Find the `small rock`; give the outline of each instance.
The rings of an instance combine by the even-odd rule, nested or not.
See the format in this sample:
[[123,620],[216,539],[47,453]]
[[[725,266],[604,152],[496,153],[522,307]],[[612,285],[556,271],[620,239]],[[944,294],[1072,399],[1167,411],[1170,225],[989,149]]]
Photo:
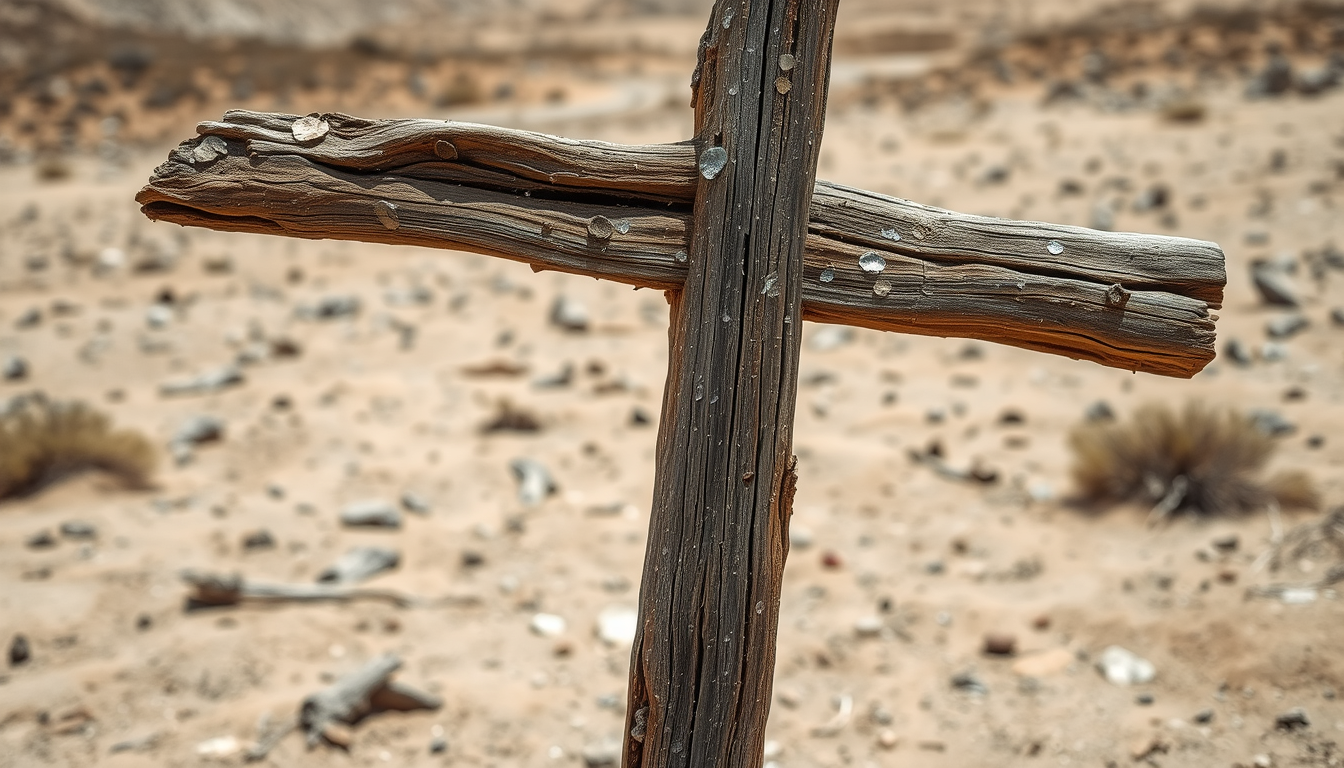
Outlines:
[[1241,367],[1247,367],[1253,364],[1254,360],[1250,349],[1238,339],[1232,338],[1226,344],[1224,350],[1226,356],[1230,359],[1232,363]]
[[146,631],[153,627],[153,618],[149,615],[143,613],[137,616],[135,624],[137,631]]
[[877,739],[878,745],[884,749],[890,750],[895,748],[899,745],[900,741],[899,737],[894,730],[887,728],[879,732]]
[[1304,315],[1294,314],[1271,319],[1266,324],[1266,333],[1270,338],[1279,339],[1285,339],[1290,338],[1304,330],[1310,325],[1309,321]]
[[1264,303],[1274,306],[1297,308],[1300,303],[1294,286],[1282,269],[1267,262],[1257,262],[1252,268],[1252,277],[1253,283]]
[[614,768],[620,764],[622,746],[619,740],[614,738],[606,738],[601,741],[590,744],[584,747],[582,751],[582,757],[586,768]]
[[978,695],[984,695],[989,692],[987,687],[978,677],[973,671],[966,671],[957,674],[952,677],[950,681],[951,686],[957,690]]
[[607,645],[624,647],[632,644],[636,634],[638,625],[638,612],[632,608],[621,606],[609,606],[599,614],[596,628],[597,636]]
[[1149,693],[1143,693],[1136,696],[1135,703],[1141,706],[1151,706],[1155,701],[1155,697]]
[[194,446],[222,440],[225,433],[225,422],[221,419],[213,416],[199,415],[190,418],[182,424],[174,434],[173,443]]
[[1271,363],[1279,362],[1287,359],[1288,355],[1288,350],[1286,345],[1278,342],[1267,342],[1262,347],[1260,353],[1261,358],[1264,362]]
[[18,356],[8,356],[0,366],[0,377],[5,381],[15,382],[25,380],[29,375],[29,365],[25,358]]
[[353,527],[364,527],[398,529],[402,524],[402,517],[400,511],[390,503],[384,500],[365,500],[349,504],[340,511],[340,519],[343,525]]
[[510,467],[518,483],[518,493],[520,501],[527,506],[534,506],[539,504],[548,496],[558,491],[558,486],[551,477],[547,469],[540,462],[526,458],[518,458],[510,462]]
[[57,540],[53,534],[48,530],[43,530],[29,536],[25,541],[25,545],[31,549],[47,549],[56,546]]
[[407,491],[402,494],[401,499],[402,508],[409,512],[420,515],[429,515],[432,510],[430,503],[422,496],[413,492]]
[[1193,720],[1196,724],[1207,724],[1213,721],[1216,712],[1211,708],[1207,708],[1200,711],[1194,715]]
[[174,318],[174,310],[169,306],[161,303],[157,303],[150,306],[146,311],[146,324],[153,329],[160,329],[164,328],[170,324]]
[[157,744],[161,735],[156,732],[142,736],[124,740],[113,744],[109,749],[109,754],[116,754],[124,752],[143,752],[152,750]]
[[864,616],[855,621],[855,632],[859,637],[868,638],[876,637],[880,635],[884,625],[881,619],[876,616]]
[[435,737],[431,739],[428,749],[430,754],[441,754],[447,751],[448,745],[447,741],[442,737]]
[[67,539],[78,540],[92,540],[97,538],[97,528],[93,525],[83,521],[73,520],[69,520],[62,523],[59,528],[61,535]]
[[160,393],[164,396],[179,396],[208,394],[220,391],[229,387],[244,383],[244,377],[242,371],[235,365],[229,365],[224,367],[210,371],[197,376],[169,381],[160,385]]
[[538,613],[531,618],[529,625],[533,632],[544,637],[555,637],[565,632],[566,623],[563,617],[554,614]]
[[1085,412],[1085,420],[1094,423],[1098,422],[1115,421],[1115,416],[1114,411],[1107,401],[1103,400],[1099,400],[1089,406]]
[[585,304],[564,295],[557,297],[551,308],[550,317],[551,323],[557,327],[570,332],[586,332],[589,327],[589,314]]
[[1006,426],[1013,426],[1025,424],[1026,420],[1025,416],[1020,410],[1013,408],[1008,408],[1001,413],[998,419],[998,424]]
[[1152,663],[1119,646],[1110,646],[1103,651],[1097,663],[1097,668],[1110,683],[1119,686],[1141,685],[1152,681],[1156,675],[1156,670]]
[[380,547],[357,547],[348,551],[333,564],[322,571],[317,578],[317,582],[330,583],[354,583],[363,581],[386,570],[395,569],[400,563],[400,553],[396,550]]
[[789,531],[790,547],[799,550],[805,550],[813,545],[815,538],[811,530],[804,526],[796,525],[791,525]]
[[1290,422],[1277,412],[1265,409],[1256,409],[1251,411],[1247,415],[1252,424],[1264,434],[1275,437],[1293,434],[1297,429],[1296,425]]
[[1225,553],[1231,553],[1236,551],[1239,547],[1239,535],[1234,533],[1218,537],[1212,540],[1211,544],[1217,551]]
[[1288,731],[1310,727],[1310,721],[1305,711],[1301,708],[1295,708],[1277,716],[1275,721],[1276,729]]
[[19,329],[27,329],[36,327],[41,324],[43,318],[43,314],[40,308],[34,307],[23,312],[16,320],[15,327]]
[[25,636],[20,633],[14,636],[10,646],[8,657],[10,666],[15,667],[20,666],[28,662],[31,658],[31,651],[29,642]]
[[1264,68],[1251,79],[1246,92],[1248,98],[1262,98],[1278,96],[1290,90],[1294,84],[1294,75],[1292,65],[1282,53],[1276,50],[1272,52]]
[[1344,328],[1344,307],[1339,307],[1332,310],[1330,317],[1331,317],[1331,321],[1334,326]]
[[983,647],[985,655],[998,656],[1011,656],[1016,654],[1017,640],[1015,635],[1004,633],[988,633],[985,638]]
[[245,535],[242,541],[242,546],[244,550],[250,552],[254,551],[274,549],[277,544],[271,533],[265,529],[261,529]]
[[630,423],[633,426],[646,426],[652,423],[652,418],[643,408],[636,406],[631,410]]
[[844,561],[838,553],[829,550],[821,554],[821,563],[823,567],[829,570],[837,570],[843,567]]
[[357,295],[334,295],[324,297],[312,304],[300,306],[296,311],[296,315],[302,319],[317,320],[332,320],[353,317],[360,313],[362,306],[362,300]]

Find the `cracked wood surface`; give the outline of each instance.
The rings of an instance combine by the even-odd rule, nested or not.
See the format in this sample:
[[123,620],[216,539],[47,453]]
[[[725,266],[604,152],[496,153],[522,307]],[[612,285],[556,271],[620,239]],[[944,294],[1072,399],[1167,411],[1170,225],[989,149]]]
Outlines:
[[[695,148],[692,143],[634,146],[564,139],[530,132],[435,120],[368,120],[333,114],[320,116],[330,129],[319,141],[299,142],[292,133],[297,116],[231,110],[222,121],[201,123],[198,137],[177,147],[137,198],[150,218],[222,230],[427,246],[471,251],[644,287],[673,291],[686,281],[696,174]],[[1226,278],[1222,252],[1214,243],[1174,237],[1121,233],[961,214],[822,181],[815,184],[805,256],[803,319],[925,335],[973,338],[1078,358],[1129,370],[1189,378],[1214,357],[1214,320],[1207,310],[1219,307]],[[864,272],[857,259],[871,251],[887,262],[882,272]]]

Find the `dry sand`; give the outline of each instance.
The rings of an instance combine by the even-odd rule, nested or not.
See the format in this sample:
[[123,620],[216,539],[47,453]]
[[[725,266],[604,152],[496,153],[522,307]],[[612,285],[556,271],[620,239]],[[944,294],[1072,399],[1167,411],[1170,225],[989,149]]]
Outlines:
[[[68,96],[44,108],[40,92],[76,87],[106,63],[74,63],[63,87],[46,80],[9,96],[0,128],[11,161],[0,169],[0,359],[19,354],[31,364],[27,381],[0,384],[0,399],[33,390],[92,402],[165,446],[185,419],[205,413],[225,420],[226,437],[178,467],[166,455],[154,491],[129,493],[94,474],[0,506],[0,642],[26,635],[32,660],[0,671],[0,766],[165,766],[242,763],[240,754],[202,757],[199,746],[219,737],[250,745],[261,721],[290,719],[302,697],[376,654],[395,651],[407,661],[400,678],[441,694],[440,712],[377,715],[356,726],[350,750],[308,749],[293,735],[268,758],[273,765],[584,765],[584,751],[620,735],[629,647],[599,641],[593,627],[604,608],[635,605],[647,524],[668,315],[663,296],[466,254],[182,230],[144,221],[131,199],[169,145],[229,106],[452,116],[626,142],[677,141],[690,133],[685,87],[702,21],[691,16],[548,18],[520,13],[503,25],[518,41],[603,28],[599,54],[574,55],[576,36],[543,56],[455,54],[424,64],[376,56],[352,83],[240,97],[198,72],[201,94],[152,110],[142,106],[157,74],[94,103],[107,111],[76,121],[68,151],[53,133]],[[892,80],[960,59],[977,41],[863,48],[877,3],[846,6],[821,177],[970,212],[1092,225],[1107,211],[1115,229],[1175,234],[1222,243],[1231,276],[1218,333],[1253,350],[1248,366],[1221,357],[1191,381],[1165,380],[987,344],[810,327],[805,336],[796,436],[800,479],[784,593],[768,760],[781,767],[1002,765],[1339,766],[1344,758],[1344,604],[1330,591],[1301,606],[1245,598],[1246,587],[1272,578],[1251,566],[1272,535],[1268,517],[1181,519],[1151,530],[1137,507],[1090,515],[1071,506],[1066,434],[1099,399],[1123,416],[1149,400],[1273,409],[1298,427],[1281,441],[1275,466],[1309,471],[1330,507],[1344,503],[1344,331],[1329,315],[1344,303],[1344,274],[1313,255],[1344,240],[1344,90],[1250,101],[1243,94],[1271,39],[1285,40],[1300,71],[1324,63],[1335,21],[1295,15],[1211,46],[1227,56],[1178,62],[1163,57],[1178,31],[1044,35],[947,74]],[[189,567],[306,583],[353,545],[398,547],[402,566],[368,584],[453,600],[451,607],[283,606],[186,611],[178,570]],[[1308,328],[1272,345],[1248,268],[1257,257],[1292,262]],[[352,532],[336,516],[345,503],[410,492],[431,503],[397,532]],[[243,355],[245,383],[213,395],[163,398],[161,382],[226,366]],[[980,461],[1002,477],[990,487],[952,483],[906,457],[936,439],[954,467]],[[960,27],[953,11],[1038,25],[1019,5],[963,2],[928,9],[918,37]],[[1092,664],[1112,644],[1152,660],[1158,675],[1146,686],[1115,687]],[[521,504],[508,463],[519,456],[545,463],[560,489],[536,507]],[[1090,40],[1109,54],[1151,51],[1096,85],[1079,77]],[[75,518],[97,526],[97,540],[33,550],[25,540]],[[539,416],[537,434],[481,434],[505,401]],[[341,294],[362,299],[354,317],[304,320],[296,309]],[[564,331],[547,320],[559,296],[580,302],[590,315],[587,332]],[[433,93],[468,71],[485,101],[437,107]],[[1184,95],[1206,108],[1202,121],[1164,122],[1159,105]],[[1016,635],[1016,659],[982,655],[988,632]],[[565,618],[558,638],[528,630],[537,612]],[[1081,97],[1042,104],[1052,82],[1078,82]],[[297,359],[266,356],[266,341],[285,338],[302,347]],[[174,299],[163,327],[150,327],[146,312],[169,291]],[[1326,564],[1302,562],[1274,578],[1311,580]],[[1300,706],[1311,725],[1279,730],[1275,717]],[[1170,202],[1144,211],[1136,198],[1161,184]],[[243,538],[264,528],[276,546],[248,552]],[[849,700],[853,715],[834,732],[817,731]],[[568,386],[541,389],[535,382],[570,367]],[[105,114],[123,113],[114,140],[101,137]],[[498,361],[518,372],[486,376],[468,369]],[[44,314],[36,328],[15,325],[34,306]],[[1237,551],[1216,552],[1211,541],[1237,535]],[[658,39],[654,51],[622,40]],[[966,672],[984,686],[953,685]],[[999,423],[1010,408],[1025,422]]]

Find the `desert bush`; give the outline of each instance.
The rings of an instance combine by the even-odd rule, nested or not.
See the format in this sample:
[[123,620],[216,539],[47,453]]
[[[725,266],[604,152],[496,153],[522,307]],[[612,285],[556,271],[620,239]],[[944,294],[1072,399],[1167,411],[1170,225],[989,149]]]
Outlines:
[[90,470],[104,471],[129,487],[146,487],[156,464],[156,452],[151,442],[141,434],[126,430],[114,430],[108,416],[81,402],[54,402],[39,393],[14,398],[7,404],[0,403],[0,499],[30,494],[71,475]]
[[1166,405],[1154,404],[1140,408],[1128,423],[1084,423],[1072,432],[1070,442],[1075,455],[1073,477],[1084,499],[1093,503],[1133,501],[1152,505],[1157,518],[1179,511],[1207,514],[1235,514],[1261,509],[1274,502],[1283,507],[1316,508],[1320,501],[1312,480],[1302,472],[1284,472],[1262,481],[1261,476],[1276,447],[1274,439],[1249,418],[1234,411],[1192,403],[1179,412]]

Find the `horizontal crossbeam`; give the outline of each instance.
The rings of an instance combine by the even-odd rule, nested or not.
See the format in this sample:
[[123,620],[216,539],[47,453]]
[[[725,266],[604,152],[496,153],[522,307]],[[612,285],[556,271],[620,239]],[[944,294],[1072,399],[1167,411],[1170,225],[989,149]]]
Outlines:
[[[556,270],[664,290],[679,290],[685,279],[698,163],[691,143],[638,146],[571,140],[530,132],[431,120],[367,120],[336,114],[322,115],[326,134],[301,142],[296,116],[232,111],[221,121],[198,125],[199,136],[178,146],[137,197],[147,217],[220,230],[425,246],[479,252]],[[979,339],[1096,362],[1111,367],[1179,377],[1191,377],[1214,358],[1215,316],[1226,280],[1223,253],[1214,243],[1182,238],[1120,233],[967,215],[819,181],[814,192],[804,266],[803,319],[914,334]]]

